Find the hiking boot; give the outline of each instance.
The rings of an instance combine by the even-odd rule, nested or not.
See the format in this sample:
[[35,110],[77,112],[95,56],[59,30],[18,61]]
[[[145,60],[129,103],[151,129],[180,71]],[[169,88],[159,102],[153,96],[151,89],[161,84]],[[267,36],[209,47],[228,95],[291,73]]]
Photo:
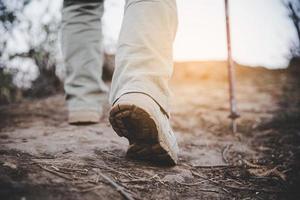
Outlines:
[[68,123],[72,125],[89,125],[99,123],[103,115],[103,111],[108,105],[107,98],[107,94],[105,93],[95,95],[92,99],[90,96],[85,97],[85,103],[84,105],[82,101],[81,103],[81,99],[77,97],[78,98],[69,99],[67,100],[69,112],[68,113]]
[[99,123],[101,116],[101,114],[95,111],[89,111],[81,110],[79,111],[69,111],[68,118],[68,123],[72,125],[87,125]]
[[122,96],[116,101],[111,109],[109,120],[116,133],[121,137],[126,137],[129,141],[129,147],[127,152],[127,156],[134,159],[147,160],[161,164],[168,164],[175,165],[178,159],[177,155],[179,151],[175,135],[172,130],[168,117],[154,100],[145,94],[137,93],[130,93]]

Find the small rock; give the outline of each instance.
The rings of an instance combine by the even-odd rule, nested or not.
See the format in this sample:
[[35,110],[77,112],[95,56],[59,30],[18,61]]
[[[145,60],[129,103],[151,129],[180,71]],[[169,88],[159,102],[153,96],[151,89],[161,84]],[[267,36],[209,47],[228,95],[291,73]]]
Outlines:
[[181,177],[185,179],[187,178],[188,179],[194,178],[194,177],[190,170],[186,169],[176,168],[176,170]]
[[4,162],[3,165],[3,166],[10,167],[12,169],[17,169],[17,165],[13,163],[8,162]]
[[170,183],[183,182],[184,182],[184,178],[180,175],[178,174],[176,175],[166,175],[162,180],[162,181]]

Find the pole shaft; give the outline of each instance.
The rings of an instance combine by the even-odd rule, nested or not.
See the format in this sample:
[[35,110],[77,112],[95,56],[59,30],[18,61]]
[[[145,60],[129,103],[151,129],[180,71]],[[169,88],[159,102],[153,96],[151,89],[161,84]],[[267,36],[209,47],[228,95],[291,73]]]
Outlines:
[[[229,4],[228,0],[225,0],[225,6],[226,24],[227,44],[227,48],[228,56],[227,60],[228,70],[229,92],[230,112],[230,116],[229,116],[233,121],[233,127],[237,126],[236,125],[234,120],[239,117],[239,114],[237,113],[236,96],[235,89],[236,91],[235,84],[235,68],[234,63],[232,57],[231,42],[230,23],[229,8]],[[236,128],[233,128],[233,130],[234,132]]]

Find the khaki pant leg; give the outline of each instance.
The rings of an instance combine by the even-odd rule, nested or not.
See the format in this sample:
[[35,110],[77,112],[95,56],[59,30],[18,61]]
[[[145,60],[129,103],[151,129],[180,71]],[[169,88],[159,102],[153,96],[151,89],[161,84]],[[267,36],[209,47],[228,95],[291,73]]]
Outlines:
[[102,38],[101,19],[103,12],[103,3],[99,0],[98,2],[94,1],[78,1],[66,0],[64,4],[62,16],[62,49],[64,57],[66,70],[66,77],[64,85],[69,111],[80,111],[80,110],[101,112],[102,107],[101,102],[103,97],[103,93],[109,90],[102,80],[103,51],[102,50]]
[[110,96],[110,102],[113,103],[123,94],[135,92],[147,94],[151,97],[167,112],[169,112],[169,99],[170,93],[168,83],[173,71],[172,47],[176,32],[177,26],[177,9],[175,0],[127,0],[126,2],[123,22],[119,38],[116,56],[116,66],[113,78]]

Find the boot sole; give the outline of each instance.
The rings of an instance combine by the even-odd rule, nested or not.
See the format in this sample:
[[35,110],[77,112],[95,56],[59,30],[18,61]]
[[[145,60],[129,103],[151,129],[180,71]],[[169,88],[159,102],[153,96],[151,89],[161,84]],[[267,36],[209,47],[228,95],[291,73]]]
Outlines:
[[155,122],[151,117],[148,112],[141,108],[135,105],[121,104],[117,104],[111,109],[110,114],[109,120],[114,130],[120,137],[124,137],[128,139],[130,144],[129,148],[127,152],[127,157],[134,159],[141,160],[145,160],[153,162],[164,165],[174,165],[176,164],[171,155],[160,145],[157,126]]

